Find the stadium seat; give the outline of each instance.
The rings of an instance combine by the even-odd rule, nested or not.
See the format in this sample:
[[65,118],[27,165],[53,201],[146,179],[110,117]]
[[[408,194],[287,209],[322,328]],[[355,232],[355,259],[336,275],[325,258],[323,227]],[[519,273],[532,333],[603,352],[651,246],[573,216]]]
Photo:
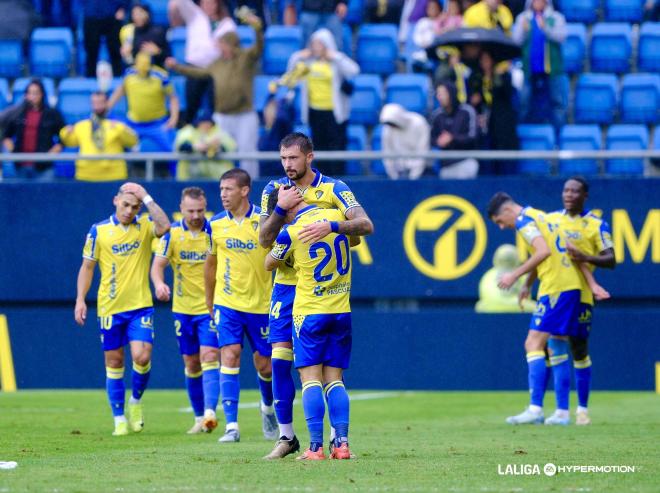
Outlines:
[[[382,151],[382,127],[384,127],[380,124],[374,128],[371,138],[371,149],[374,151]],[[372,160],[370,167],[371,173],[376,175],[383,176],[387,176],[384,165],[382,160]]]
[[0,79],[0,111],[9,105],[10,97],[9,88],[8,83],[6,79]]
[[68,76],[71,68],[73,45],[73,36],[71,30],[67,28],[37,28],[32,33],[30,45],[30,66],[31,74],[35,76],[44,76],[58,78],[63,78]]
[[379,120],[379,115],[382,104],[382,96],[383,90],[381,78],[377,75],[367,74],[360,74],[354,80],[354,91],[351,97],[351,107],[350,122],[355,124],[370,125],[376,125]]
[[[367,149],[367,135],[365,127],[362,125],[349,124],[347,130],[347,135],[348,139],[347,150],[352,151],[362,151]],[[363,170],[362,163],[358,160],[349,160],[346,164],[346,175],[363,175]]]
[[253,28],[249,26],[245,25],[238,25],[237,28],[237,34],[239,38],[241,48],[245,49],[255,44],[256,40],[256,34]]
[[351,27],[347,23],[342,23],[342,49],[341,51],[351,58],[354,58],[353,47],[353,41],[352,39],[353,35]]
[[0,40],[0,77],[16,78],[21,77],[24,63],[22,43],[21,40],[15,39],[6,39]]
[[653,150],[660,151],[660,126],[656,126],[656,127],[653,134]]
[[[602,139],[600,127],[597,125],[565,125],[560,132],[560,150],[583,151],[601,150],[602,146]],[[586,174],[584,175],[597,174],[599,171],[599,166],[597,160],[559,160],[559,173],[564,175],[573,174]]]
[[[12,86],[12,104],[19,104],[23,99],[25,91],[32,78],[20,78],[15,80]],[[41,78],[41,81],[45,89],[48,102],[50,106],[54,106],[57,101],[57,94],[54,81],[50,78]]]
[[606,72],[621,73],[630,71],[630,61],[632,50],[632,32],[630,24],[624,23],[599,23],[593,26],[591,44],[591,70],[594,72]]
[[594,23],[597,19],[599,3],[599,0],[561,0],[561,6],[559,8],[568,22],[579,22],[589,24]]
[[[72,179],[75,175],[75,161],[55,161],[53,165],[54,170],[54,174],[56,178]],[[74,154],[79,152],[79,148],[72,148],[66,147],[62,150],[62,154]]]
[[660,72],[660,22],[653,23],[648,22],[641,25],[638,48],[638,71]]
[[612,74],[582,74],[578,79],[575,92],[575,123],[595,123],[608,124],[613,121],[617,103],[618,85],[616,76]]
[[359,25],[363,23],[364,13],[365,7],[364,0],[348,0],[347,5],[347,13],[345,18],[345,22],[352,26],[355,25]]
[[265,32],[262,70],[264,74],[273,75],[282,75],[286,70],[287,64],[290,57],[295,51],[299,50],[303,47],[302,30],[300,26],[287,26],[271,25]]
[[[253,87],[253,105],[255,110],[260,113],[262,113],[270,94],[268,87],[269,83],[278,79],[277,77],[266,75],[257,75],[254,80]],[[293,102],[295,119],[294,124],[301,124],[301,112],[300,89],[298,85],[295,90],[295,94]],[[277,93],[278,97],[284,97],[288,89],[280,86]]]
[[[646,125],[624,125],[614,125],[609,128],[607,132],[607,139],[606,148],[609,150],[646,150],[648,147],[649,134]],[[612,159],[607,161],[606,169],[609,174],[643,175],[644,169],[643,159]]]
[[168,0],[148,0],[148,4],[150,5],[151,9],[151,20],[153,24],[166,27],[169,26],[168,11]]
[[660,75],[656,74],[645,74],[637,73],[635,74],[628,74],[623,77],[621,93],[621,121],[625,123],[637,123],[654,124],[659,121],[660,103]]
[[186,31],[186,27],[179,26],[181,27],[174,27],[168,30],[167,35],[167,39],[169,43],[170,47],[171,54],[179,63],[184,63],[185,59]]
[[91,110],[91,105],[90,96],[98,87],[97,80],[92,78],[67,78],[60,82],[57,108],[60,110],[64,119],[67,124],[72,124],[89,117]]
[[430,79],[426,74],[393,74],[387,79],[385,93],[385,103],[398,103],[409,111],[417,112],[425,116],[429,109],[429,97],[432,93]]
[[583,24],[575,23],[569,23],[567,26],[567,37],[564,43],[561,44],[565,71],[570,74],[577,73],[581,73],[583,70],[586,51],[586,29]]
[[[555,135],[553,127],[548,124],[524,124],[517,126],[517,132],[520,142],[520,149],[526,151],[550,151],[555,149]],[[551,167],[550,162],[545,160],[523,160],[519,162],[519,172],[530,174],[549,174]]]
[[398,55],[397,26],[392,24],[366,24],[359,27],[357,39],[356,59],[363,73],[368,73],[386,75],[396,72],[396,64]]
[[637,23],[642,21],[644,0],[604,0],[604,6],[605,20],[612,22],[620,22]]

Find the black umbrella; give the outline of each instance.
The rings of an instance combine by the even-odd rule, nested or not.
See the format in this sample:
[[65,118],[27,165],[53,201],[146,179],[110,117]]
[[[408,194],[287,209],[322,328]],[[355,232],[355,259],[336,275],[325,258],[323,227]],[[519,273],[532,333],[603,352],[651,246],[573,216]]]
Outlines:
[[495,62],[516,58],[521,55],[521,49],[513,40],[498,29],[468,28],[460,28],[441,35],[436,38],[431,46],[427,49],[428,57],[435,60],[442,57],[440,47],[445,46],[454,46],[460,48],[470,45],[476,45],[489,52],[493,58]]

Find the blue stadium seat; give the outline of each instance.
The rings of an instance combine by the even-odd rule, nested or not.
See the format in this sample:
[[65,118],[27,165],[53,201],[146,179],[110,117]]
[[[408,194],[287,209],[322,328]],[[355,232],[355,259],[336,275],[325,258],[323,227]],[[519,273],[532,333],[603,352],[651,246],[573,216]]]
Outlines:
[[[602,148],[602,139],[600,127],[597,125],[565,125],[560,132],[560,150],[584,151],[599,150]],[[559,160],[559,172],[566,175],[571,174],[596,174],[600,171],[597,160]]]
[[624,23],[597,23],[592,30],[591,49],[591,70],[594,72],[608,72],[621,73],[630,71],[630,61],[632,50],[632,32],[630,24]]
[[359,25],[363,23],[364,13],[365,7],[364,0],[348,0],[348,6],[347,13],[345,18],[345,22],[352,26],[355,25]]
[[623,77],[621,93],[621,121],[627,123],[637,123],[654,124],[659,121],[660,105],[660,75],[656,74],[645,74],[637,73],[635,74],[628,74]]
[[237,34],[239,38],[241,48],[248,48],[256,43],[256,34],[253,28],[249,26],[245,25],[238,25],[237,28]]
[[396,64],[398,56],[397,26],[392,24],[366,24],[359,27],[357,39],[356,59],[363,73],[367,73],[388,75],[396,72]]
[[71,68],[73,47],[73,36],[71,30],[67,28],[37,28],[32,32],[29,54],[30,52],[30,66],[31,74],[37,76],[45,76],[57,78],[63,78],[68,76]]
[[660,22],[652,23],[648,22],[641,25],[638,48],[638,70],[650,72],[660,72]]
[[64,119],[67,124],[73,124],[81,120],[88,118],[91,112],[91,105],[90,96],[98,87],[97,80],[92,78],[67,78],[60,81],[57,107],[60,111]]
[[[54,161],[54,174],[56,178],[72,179],[75,175],[75,161]],[[79,152],[79,148],[73,148],[65,147],[62,151],[63,154],[74,154]]]
[[654,131],[653,144],[653,149],[657,151],[660,150],[660,126],[657,126]]
[[9,105],[10,97],[9,88],[8,83],[6,79],[0,79],[0,111]]
[[287,26],[271,25],[265,32],[262,68],[263,73],[270,75],[282,75],[286,70],[287,64],[290,57],[294,52],[301,49],[303,45],[302,34],[302,29],[298,26]]
[[[367,135],[365,127],[362,125],[349,124],[347,130],[347,135],[348,139],[347,150],[352,151],[362,151],[367,149]],[[358,160],[349,160],[346,164],[346,174],[351,175],[363,175],[362,163]]]
[[605,0],[604,2],[605,20],[613,22],[620,22],[637,23],[641,21],[643,14],[643,8],[644,0]]
[[[32,78],[20,78],[15,80],[12,86],[12,104],[18,104],[23,100],[24,94],[27,87]],[[46,95],[49,105],[54,106],[57,100],[57,94],[54,81],[50,78],[41,78],[41,82],[43,83],[46,93]]]
[[351,27],[347,23],[342,23],[342,49],[341,51],[351,58],[354,58],[353,47],[353,35]]
[[[595,22],[598,14],[599,0],[561,0],[561,7],[559,8],[568,22],[580,22],[590,24]],[[555,5],[557,7],[556,2]]]
[[569,23],[567,26],[567,37],[564,43],[561,44],[565,71],[570,74],[577,73],[581,73],[583,70],[586,51],[586,29],[584,24],[576,23]]
[[[374,128],[371,138],[371,150],[378,151],[382,151],[382,130],[383,126],[380,124]],[[387,176],[384,165],[382,160],[372,160],[370,165],[371,173],[377,175],[383,176]]]
[[[548,124],[525,124],[517,126],[517,132],[520,142],[520,146],[521,150],[538,151],[547,151],[554,150],[555,146],[555,135],[553,127]],[[543,160],[522,160],[519,164],[519,170],[522,173],[535,174],[549,174],[550,170],[550,162]]]
[[579,78],[576,86],[575,95],[575,123],[596,123],[607,124],[613,121],[617,104],[618,84],[616,76],[612,74],[582,74]]
[[151,8],[151,20],[153,24],[166,27],[169,26],[168,11],[168,0],[148,0],[147,4],[148,3]]
[[387,79],[386,88],[385,103],[397,103],[401,105],[409,111],[413,111],[421,114],[426,115],[429,109],[429,95],[432,93],[430,80],[428,76],[424,74],[393,74]]
[[167,39],[169,43],[170,47],[171,55],[179,62],[184,64],[185,58],[186,32],[186,27],[179,26],[169,29],[167,33]]
[[[607,139],[606,148],[609,150],[644,150],[648,149],[649,134],[648,129],[645,125],[624,125],[614,125],[609,128],[607,132]],[[611,174],[643,175],[644,169],[644,164],[642,159],[613,159],[607,161],[606,168],[607,172]]]
[[360,74],[354,80],[355,85],[353,94],[351,96],[351,107],[350,122],[355,124],[374,125],[378,123],[380,111],[382,104],[383,90],[381,78],[377,75],[367,74]]
[[303,124],[302,123],[294,125],[293,130],[295,132],[299,132],[309,136],[311,135],[311,130],[309,126],[310,125]]
[[9,39],[7,40],[0,40],[0,77],[16,78],[21,77],[24,63],[22,44],[21,40],[16,39],[14,40]]

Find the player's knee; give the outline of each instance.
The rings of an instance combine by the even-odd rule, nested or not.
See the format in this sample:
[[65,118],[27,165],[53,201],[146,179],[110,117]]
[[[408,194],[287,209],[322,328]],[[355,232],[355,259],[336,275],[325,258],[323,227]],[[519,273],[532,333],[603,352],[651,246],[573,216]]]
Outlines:
[[187,374],[196,374],[202,371],[201,366],[200,360],[198,355],[191,356],[186,356],[184,359],[185,368]]
[[570,337],[569,341],[572,355],[574,361],[582,361],[589,357],[588,344],[588,339],[575,337]]
[[271,360],[270,357],[263,356],[258,353],[255,353],[254,360],[255,369],[263,376],[268,377],[272,372]]
[[132,356],[133,362],[138,365],[143,366],[145,366],[149,364],[151,360],[151,353],[146,351],[145,352],[141,352]]
[[218,362],[220,358],[219,357],[219,351],[214,348],[202,348],[200,351],[200,358],[201,362],[205,363]]
[[227,346],[222,348],[221,353],[221,361],[223,366],[233,368],[238,368],[240,365],[240,345],[238,350]]

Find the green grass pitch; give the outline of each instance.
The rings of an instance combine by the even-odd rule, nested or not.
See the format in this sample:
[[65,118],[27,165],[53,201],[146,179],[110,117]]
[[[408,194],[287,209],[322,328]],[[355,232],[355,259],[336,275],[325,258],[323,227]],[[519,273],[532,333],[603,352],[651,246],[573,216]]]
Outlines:
[[[652,393],[595,392],[592,399],[592,426],[582,427],[507,426],[504,417],[523,410],[527,396],[520,392],[354,392],[351,407],[351,445],[357,460],[302,463],[290,457],[278,462],[266,462],[261,459],[273,446],[261,436],[260,422],[255,391],[242,392],[241,401],[247,405],[240,410],[241,442],[237,444],[217,444],[218,434],[189,436],[184,433],[192,423],[191,414],[181,410],[188,405],[185,391],[150,391],[145,394],[145,431],[125,437],[111,437],[112,422],[104,391],[23,391],[13,394],[0,394],[0,461],[18,461],[17,469],[0,471],[0,493],[31,491],[40,492],[250,492],[426,492],[437,491],[462,492],[656,492],[660,491],[660,396]],[[548,478],[543,471],[544,464],[598,466],[620,465],[635,466],[635,472],[586,473],[564,472]],[[302,443],[308,438],[300,404],[295,405],[295,425]],[[526,463],[530,472],[538,464],[540,475],[503,475],[499,473],[523,468]],[[551,408],[552,395],[548,394],[547,408]]]

